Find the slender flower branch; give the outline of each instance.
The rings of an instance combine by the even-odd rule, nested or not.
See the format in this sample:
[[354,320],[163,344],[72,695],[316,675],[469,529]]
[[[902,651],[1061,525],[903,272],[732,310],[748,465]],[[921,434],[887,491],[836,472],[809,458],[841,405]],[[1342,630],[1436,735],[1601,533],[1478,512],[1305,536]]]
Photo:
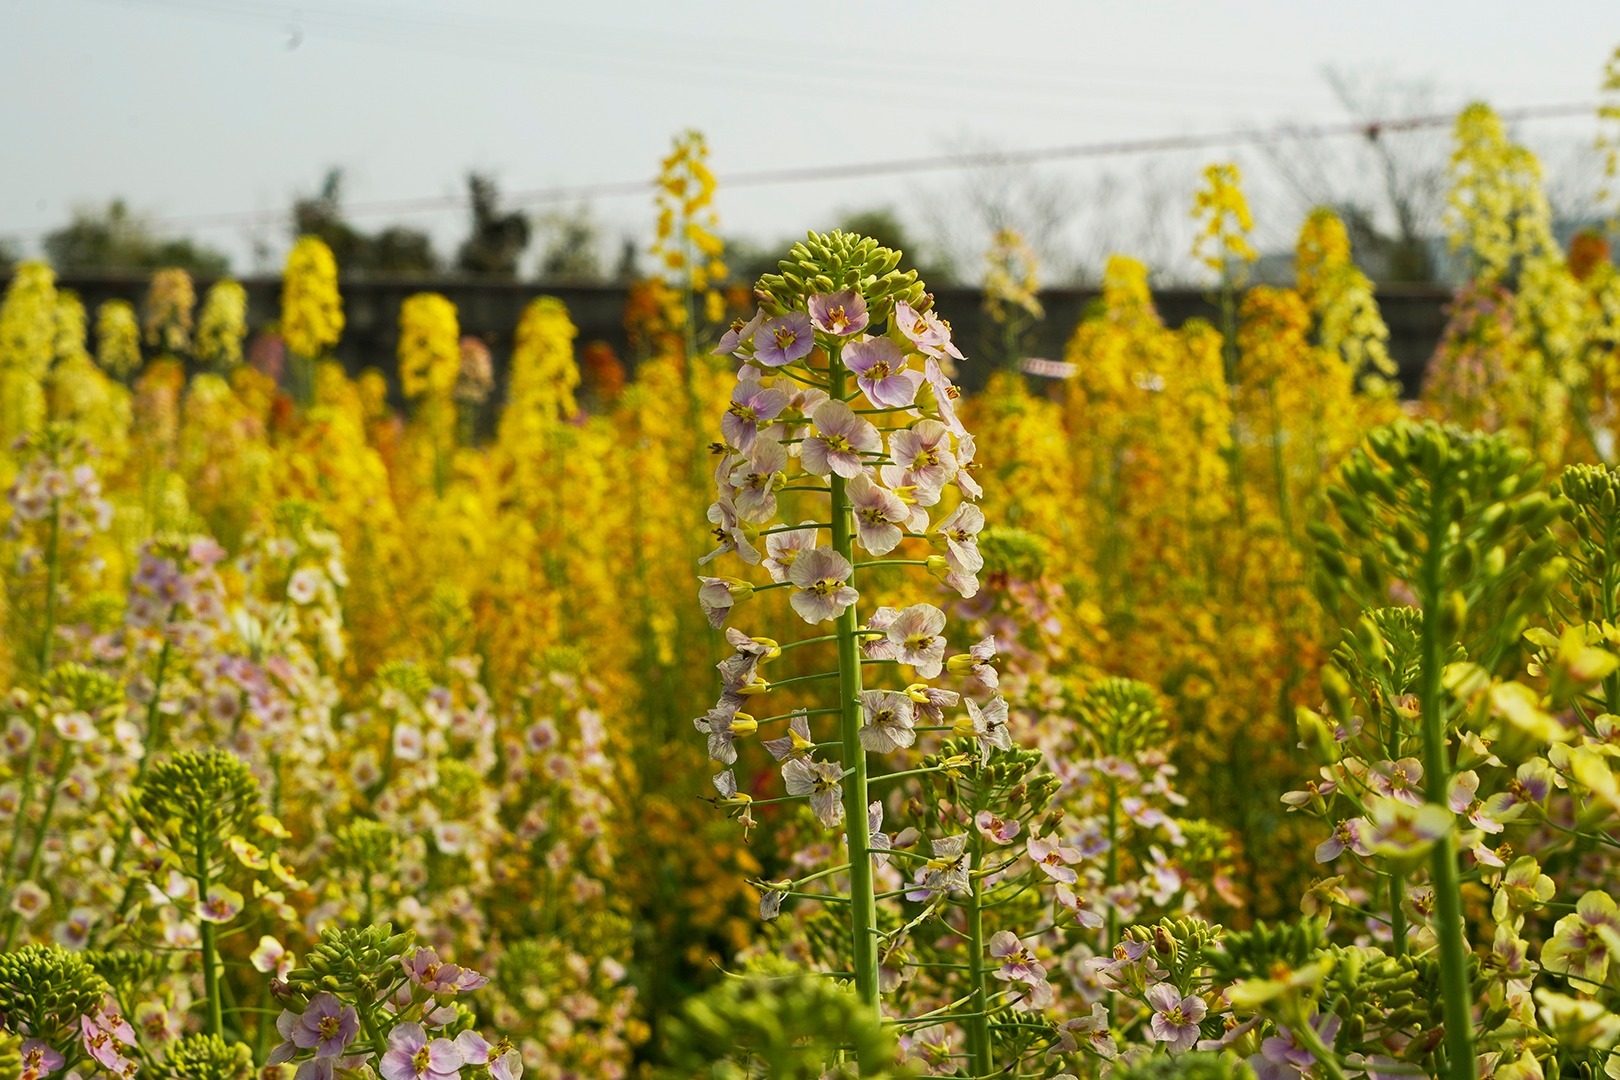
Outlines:
[[[860,700],[862,681],[857,604],[850,604],[839,614],[837,624],[839,668],[840,732],[849,771],[842,784],[850,864],[852,963],[857,998],[870,1009],[874,1017],[881,1018],[879,1003],[879,963],[874,935],[877,926],[872,861],[865,821],[869,799],[866,756],[858,734],[863,720]],[[851,505],[844,478],[835,474],[831,477],[832,547],[841,556],[853,565],[854,555]],[[840,399],[846,391],[846,371],[839,350],[836,346],[829,353],[829,394]],[[860,1061],[861,1072],[876,1071],[882,1066],[880,1062]]]

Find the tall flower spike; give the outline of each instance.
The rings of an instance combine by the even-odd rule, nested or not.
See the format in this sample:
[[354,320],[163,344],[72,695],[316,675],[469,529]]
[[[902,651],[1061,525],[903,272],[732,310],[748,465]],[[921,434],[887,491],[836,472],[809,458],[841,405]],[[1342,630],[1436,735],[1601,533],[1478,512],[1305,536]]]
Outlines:
[[[832,970],[852,971],[857,1000],[876,1018],[882,990],[909,979],[907,952],[958,948],[969,963],[920,964],[916,969],[967,970],[971,992],[960,1000],[972,1038],[972,1074],[985,1076],[1013,1064],[999,1057],[988,1019],[1002,1010],[1039,1008],[1052,994],[1033,966],[1017,968],[1029,994],[997,994],[983,914],[987,896],[1011,896],[1028,882],[1051,892],[1053,886],[1018,854],[1019,871],[984,864],[1032,819],[1037,801],[1025,777],[1039,753],[1013,751],[1006,703],[992,697],[994,643],[982,642],[946,671],[947,616],[935,603],[902,601],[860,617],[869,568],[925,567],[921,600],[938,594],[937,575],[966,597],[976,593],[983,512],[966,502],[930,519],[952,484],[970,501],[983,493],[966,471],[977,449],[957,413],[947,364],[965,359],[914,273],[898,271],[900,255],[864,238],[835,233],[808,237],[756,286],[759,314],[728,329],[715,352],[744,361],[722,417],[715,500],[708,513],[721,545],[705,560],[759,555],[771,583],[724,576],[701,577],[700,603],[716,627],[753,591],[787,587],[792,611],[818,629],[763,647],[756,628],[728,632],[732,654],[718,665],[725,690],[717,706],[695,722],[713,759],[732,768],[714,778],[721,803],[752,823],[736,777],[760,774],[744,736],[773,720],[788,723],[761,746],[779,766],[784,797],[802,801],[824,828],[843,826],[847,862],[794,882],[762,881],[761,917],[772,920],[828,891],[849,920],[849,956],[818,955]],[[961,946],[906,942],[915,921],[879,907],[879,895],[898,896],[895,852],[913,858],[931,851],[906,896],[932,904],[957,927]],[[936,782],[964,785],[937,817],[922,815],[892,836],[883,828],[886,800],[905,801],[893,788],[874,798],[867,772],[868,755],[897,758],[884,777],[934,794]],[[770,683],[758,673],[768,654],[800,645],[835,654],[834,668]],[[750,695],[804,690],[828,693],[827,708],[784,702],[785,711],[757,721],[740,709]],[[919,682],[866,685],[867,665],[874,681],[893,671],[911,671]],[[965,691],[979,696],[962,720],[946,719]],[[974,823],[981,809],[998,824],[986,835]],[[1007,930],[1017,947],[1005,957],[1024,964],[1019,936]],[[819,669],[809,650],[792,654]],[[920,836],[925,825],[951,835]],[[888,1064],[862,1060],[863,1073]],[[892,593],[886,576],[870,583]],[[998,749],[1004,760],[984,767]]]

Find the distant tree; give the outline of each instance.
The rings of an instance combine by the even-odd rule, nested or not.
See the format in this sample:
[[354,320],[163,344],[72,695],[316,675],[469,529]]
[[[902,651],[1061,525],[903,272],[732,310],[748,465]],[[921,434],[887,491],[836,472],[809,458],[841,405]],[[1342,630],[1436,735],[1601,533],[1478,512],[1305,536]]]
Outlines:
[[519,259],[531,239],[531,224],[521,211],[500,212],[498,188],[493,177],[475,172],[468,175],[469,200],[471,215],[471,233],[459,248],[456,260],[457,268],[466,273],[511,278],[517,275]]
[[292,209],[292,233],[294,237],[309,235],[319,238],[328,246],[341,270],[347,271],[360,270],[367,256],[365,237],[344,219],[342,206],[343,172],[337,167],[328,170],[316,195],[296,199]]
[[1046,281],[1057,283],[1074,279],[1080,261],[1075,226],[1083,218],[1087,200],[1071,177],[1011,161],[995,161],[999,147],[993,142],[966,139],[959,144],[960,151],[983,159],[954,177],[949,188],[923,200],[930,233],[946,267],[964,267],[975,278],[995,234],[1010,229],[1027,238],[1037,254]]
[[399,225],[390,226],[371,236],[346,221],[342,203],[343,173],[340,168],[329,169],[317,194],[295,200],[292,212],[293,236],[313,235],[323,240],[331,249],[342,273],[400,276],[426,276],[439,272],[440,264],[429,236],[423,231]]
[[377,273],[403,276],[436,274],[440,268],[439,260],[429,236],[423,231],[397,225],[387,227],[370,237],[369,269]]
[[605,278],[601,245],[601,233],[587,206],[582,205],[573,211],[557,212],[543,216],[537,226],[544,245],[538,267],[538,277],[542,281],[564,284],[593,284],[602,282]]
[[1333,206],[1345,223],[1357,260],[1376,280],[1392,282],[1430,282],[1437,276],[1436,261],[1447,185],[1446,170],[1450,149],[1448,133],[1443,129],[1391,131],[1376,124],[1378,118],[1433,114],[1438,110],[1435,88],[1427,82],[1402,81],[1383,72],[1349,73],[1329,67],[1323,75],[1340,104],[1353,121],[1367,125],[1360,137],[1350,142],[1304,138],[1284,141],[1265,148],[1271,164],[1307,209],[1317,205]]
[[61,273],[116,270],[146,271],[164,267],[178,267],[200,277],[217,277],[229,272],[229,260],[224,254],[189,239],[162,238],[148,218],[130,210],[122,199],[114,199],[103,209],[83,207],[74,210],[69,224],[46,235],[43,248],[52,264]]
[[10,241],[0,239],[0,275],[9,275],[21,257],[18,248]]
[[726,237],[725,242],[725,261],[734,280],[752,284],[763,274],[777,272],[780,254],[791,246],[791,242],[763,244],[751,237]]
[[618,259],[616,261],[612,279],[617,284],[626,285],[636,282],[643,276],[640,264],[641,249],[636,239],[626,236],[621,242]]

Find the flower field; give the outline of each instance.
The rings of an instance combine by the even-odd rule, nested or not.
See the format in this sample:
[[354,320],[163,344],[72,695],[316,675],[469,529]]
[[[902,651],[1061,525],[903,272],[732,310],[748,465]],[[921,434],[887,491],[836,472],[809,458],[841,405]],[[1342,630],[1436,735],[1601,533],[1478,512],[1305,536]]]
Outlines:
[[[1054,379],[1001,366],[974,395],[952,381],[974,364],[904,255],[858,235],[810,233],[757,283],[730,278],[701,137],[677,139],[658,186],[660,276],[638,284],[624,316],[636,363],[583,343],[560,300],[532,300],[505,356],[460,331],[456,307],[430,292],[402,305],[398,355],[353,373],[331,358],[345,326],[340,266],[313,236],[292,248],[275,323],[249,327],[242,286],[158,271],[143,302],[86,309],[43,263],[19,266],[0,305],[1,456],[0,1078],[150,1076],[177,1080],[899,1076],[1620,1078],[1620,721],[1607,710],[1620,688],[1620,276],[1600,235],[1556,241],[1537,163],[1483,105],[1457,118],[1447,228],[1470,270],[1422,386],[1398,388],[1374,291],[1333,212],[1313,212],[1298,237],[1294,285],[1255,284],[1250,212],[1235,165],[1211,165],[1188,200],[1218,320],[1165,324],[1141,262],[1116,256]],[[1028,246],[1004,232],[991,252],[986,302],[1011,355],[1040,310]]]

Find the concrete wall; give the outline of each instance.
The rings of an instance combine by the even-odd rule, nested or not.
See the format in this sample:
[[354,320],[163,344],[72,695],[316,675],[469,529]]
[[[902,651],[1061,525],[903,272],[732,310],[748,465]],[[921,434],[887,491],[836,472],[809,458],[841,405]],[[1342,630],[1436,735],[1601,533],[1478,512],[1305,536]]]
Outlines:
[[[491,346],[498,368],[503,365],[524,304],[539,295],[553,295],[565,302],[580,330],[580,343],[603,340],[630,363],[622,320],[626,290],[619,286],[542,286],[531,283],[445,280],[344,281],[341,286],[348,325],[336,353],[354,371],[371,364],[392,372],[400,302],[417,291],[440,291],[457,306],[463,333],[483,337]],[[1391,333],[1390,348],[1408,393],[1416,392],[1424,366],[1440,338],[1450,292],[1440,288],[1405,288],[1380,291],[1379,302]],[[957,342],[971,359],[996,360],[1001,354],[998,329],[982,310],[982,293],[976,288],[947,287],[936,290],[938,310],[952,322]],[[1065,342],[1097,291],[1086,289],[1051,289],[1040,294],[1048,316],[1025,336],[1027,354],[1061,360]],[[146,276],[76,275],[60,278],[58,286],[76,290],[91,313],[104,299],[122,298],[138,304],[146,290]],[[1155,301],[1166,322],[1177,326],[1193,316],[1218,321],[1218,309],[1202,291],[1174,289],[1155,292]],[[277,317],[280,278],[249,278],[242,281],[249,295],[249,325],[256,329]],[[992,364],[969,364],[963,366],[960,380],[969,390],[977,387]],[[198,280],[199,297],[209,282]]]

